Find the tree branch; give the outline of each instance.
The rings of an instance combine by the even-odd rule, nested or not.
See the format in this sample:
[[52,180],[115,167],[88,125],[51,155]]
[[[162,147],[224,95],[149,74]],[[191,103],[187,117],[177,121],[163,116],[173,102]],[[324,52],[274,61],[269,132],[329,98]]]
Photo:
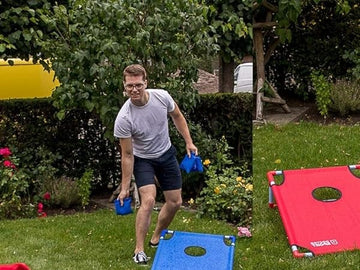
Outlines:
[[260,22],[256,23],[256,21],[253,25],[253,29],[262,28],[271,28],[278,25],[278,23],[276,22]]
[[262,5],[270,11],[274,12],[278,12],[278,7],[277,7],[274,5],[270,3],[266,0],[263,0],[261,4]]
[[286,101],[282,99],[276,98],[274,98],[262,96],[261,99],[264,102],[272,103],[277,104],[283,105],[286,104]]
[[264,59],[264,64],[266,65],[268,62],[273,52],[280,43],[280,39],[277,37],[275,37],[274,41],[271,43],[265,54]]

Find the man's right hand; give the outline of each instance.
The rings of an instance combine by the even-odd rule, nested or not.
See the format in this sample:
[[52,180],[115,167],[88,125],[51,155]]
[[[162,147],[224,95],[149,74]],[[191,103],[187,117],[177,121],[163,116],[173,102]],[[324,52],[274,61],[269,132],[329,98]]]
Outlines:
[[120,201],[120,205],[123,206],[123,200],[128,197],[130,196],[130,194],[129,189],[123,189],[122,187],[120,194],[119,194],[117,199]]

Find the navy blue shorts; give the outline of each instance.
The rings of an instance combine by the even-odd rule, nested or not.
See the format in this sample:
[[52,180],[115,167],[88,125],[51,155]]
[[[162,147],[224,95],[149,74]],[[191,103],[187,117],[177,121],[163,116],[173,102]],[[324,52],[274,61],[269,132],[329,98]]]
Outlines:
[[176,150],[174,146],[171,146],[163,155],[158,158],[152,159],[146,159],[134,156],[134,175],[136,184],[138,188],[146,185],[155,184],[154,175],[157,178],[161,188],[164,191],[170,190],[174,190],[182,188],[182,181],[181,174],[178,162],[176,158]]

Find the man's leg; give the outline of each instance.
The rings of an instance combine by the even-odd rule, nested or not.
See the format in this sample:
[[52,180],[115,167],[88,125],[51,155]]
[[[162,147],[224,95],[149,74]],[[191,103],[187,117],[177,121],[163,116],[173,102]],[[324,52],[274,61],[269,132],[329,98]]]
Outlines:
[[156,192],[156,185],[147,185],[139,188],[140,197],[141,203],[140,207],[137,212],[136,221],[136,241],[135,254],[141,251],[144,251],[144,244],[146,235],[150,226],[151,218],[151,214],[155,204]]
[[166,229],[169,226],[173,219],[176,213],[180,208],[182,204],[181,189],[176,189],[178,190],[174,190],[164,191],[165,201],[165,203],[161,209],[160,213],[159,214],[156,227],[153,235],[151,239],[151,243],[155,244],[159,242],[160,237],[162,230]]

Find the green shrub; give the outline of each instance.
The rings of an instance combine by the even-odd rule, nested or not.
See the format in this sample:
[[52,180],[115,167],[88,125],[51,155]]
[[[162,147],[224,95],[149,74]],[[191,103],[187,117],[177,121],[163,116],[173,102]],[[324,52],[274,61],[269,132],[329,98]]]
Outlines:
[[331,87],[331,98],[332,102],[329,108],[335,112],[339,112],[343,116],[351,112],[360,111],[360,83],[357,81],[339,80]]
[[[216,94],[208,94],[200,95],[200,99],[194,111],[188,112],[184,110],[185,114],[193,140],[199,151],[199,154],[203,160],[209,159],[213,161],[218,159],[217,146],[221,140],[225,140],[228,145],[229,155],[236,165],[240,165],[247,164],[251,169],[252,157],[252,112],[253,106],[252,96],[248,94],[218,93]],[[191,173],[189,174],[183,173],[183,194],[186,199],[198,197],[205,184],[205,174],[199,173]],[[179,151],[186,148],[182,138],[175,132],[171,128],[171,139]],[[178,157],[179,162],[183,158],[185,153],[182,151]]]
[[354,64],[355,65],[351,68],[347,70],[352,76],[354,78],[357,80],[360,80],[360,48],[354,48],[356,49],[344,51],[346,52],[344,53],[343,58],[347,60],[348,60]]
[[[91,189],[94,194],[104,192],[110,182],[115,188],[121,179],[120,156],[118,149],[118,142],[111,142],[103,137],[104,126],[100,122],[96,115],[79,110],[69,111],[64,120],[60,121],[54,117],[56,110],[51,104],[51,99],[33,99],[31,100],[14,100],[0,101],[0,145],[7,145],[13,147],[25,172],[29,177],[29,187],[30,195],[41,194],[48,191],[43,189],[42,182],[65,175],[74,179],[79,179],[83,174],[85,168],[92,168],[94,177]],[[182,108],[188,122],[191,134],[202,158],[212,160],[216,158],[215,144],[224,135],[228,141],[236,164],[251,164],[252,158],[252,97],[248,95],[223,93],[214,95],[201,95],[195,111],[189,112]],[[204,174],[197,173],[183,174],[184,186],[183,184],[184,197],[197,197],[204,184]],[[185,145],[183,139],[171,123],[170,128],[170,134],[172,142],[178,151],[179,162],[185,155]]]
[[[214,150],[217,140],[212,138],[207,134],[203,131],[199,124],[197,124],[191,121],[188,121],[188,124],[191,135],[195,145],[197,146],[199,153],[202,159],[211,159],[215,158],[215,154]],[[193,172],[188,174],[184,172],[182,172],[183,185],[182,190],[183,197],[187,199],[187,198],[196,197],[199,195],[201,190],[204,185],[205,178],[203,173]],[[176,147],[177,151],[177,159],[180,163],[184,157],[186,153],[185,143],[182,137],[177,130],[174,125],[170,125],[170,133],[172,144]]]
[[77,185],[79,193],[79,195],[81,199],[81,203],[82,207],[84,207],[88,205],[90,197],[91,191],[91,183],[93,179],[93,171],[88,169],[88,170],[85,171],[81,178],[77,181]]
[[[37,181],[44,174],[54,174],[58,177],[65,175],[74,178],[81,178],[85,168],[91,168],[94,172],[93,191],[100,192],[106,189],[109,182],[115,183],[120,180],[120,169],[119,154],[115,144],[104,138],[104,128],[96,115],[80,110],[74,110],[68,113],[64,119],[60,121],[55,117],[56,110],[52,105],[52,99],[16,99],[12,100],[0,100],[0,145],[10,146],[16,152],[20,162],[33,181]],[[33,182],[29,184],[31,193],[37,193],[37,183]]]
[[311,75],[311,79],[313,86],[315,90],[316,98],[316,104],[319,112],[325,119],[328,115],[328,109],[331,102],[331,96],[330,94],[331,90],[331,86],[329,82],[325,77],[325,76],[321,74],[318,72],[313,71]]
[[57,160],[61,159],[60,155],[52,152],[43,146],[39,146],[36,150],[28,148],[21,153],[19,153],[19,158],[24,169],[29,176],[29,192],[31,196],[35,196],[40,193],[43,192],[42,187],[43,182],[47,179],[56,177],[58,170],[54,167]]
[[196,204],[200,216],[204,215],[216,219],[224,220],[239,225],[249,225],[251,220],[252,204],[252,193],[253,189],[252,178],[248,169],[244,166],[233,166],[233,163],[229,157],[229,147],[224,137],[217,145],[216,149],[217,157],[214,161],[208,160],[203,161],[206,167],[207,165],[205,186],[196,200]]
[[32,204],[27,201],[11,200],[13,201],[2,201],[0,204],[0,220],[3,219],[9,219],[28,218],[32,218],[36,217],[37,214],[36,209],[37,211],[36,205]]
[[[202,130],[213,139],[220,140],[222,136],[225,136],[229,145],[231,146],[230,153],[234,158],[234,161],[239,164],[243,164],[246,163],[250,165],[252,162],[252,122],[253,96],[249,94],[217,93],[215,94],[210,94],[200,95],[200,101],[196,106],[195,111],[191,112],[188,119],[200,125]],[[209,146],[211,152],[212,151],[211,146]]]
[[29,187],[28,181],[29,177],[24,170],[25,169],[19,167],[18,158],[14,155],[12,155],[11,150],[6,147],[4,148],[0,148],[0,219],[5,218],[11,218],[22,217],[27,216],[31,214],[35,208],[30,206],[29,205],[28,187]]
[[66,209],[72,206],[79,206],[81,203],[81,197],[79,194],[79,189],[76,181],[68,177],[63,176],[59,178],[50,178],[45,180],[43,184],[43,189],[51,194],[51,198],[49,203],[51,207],[60,208]]

